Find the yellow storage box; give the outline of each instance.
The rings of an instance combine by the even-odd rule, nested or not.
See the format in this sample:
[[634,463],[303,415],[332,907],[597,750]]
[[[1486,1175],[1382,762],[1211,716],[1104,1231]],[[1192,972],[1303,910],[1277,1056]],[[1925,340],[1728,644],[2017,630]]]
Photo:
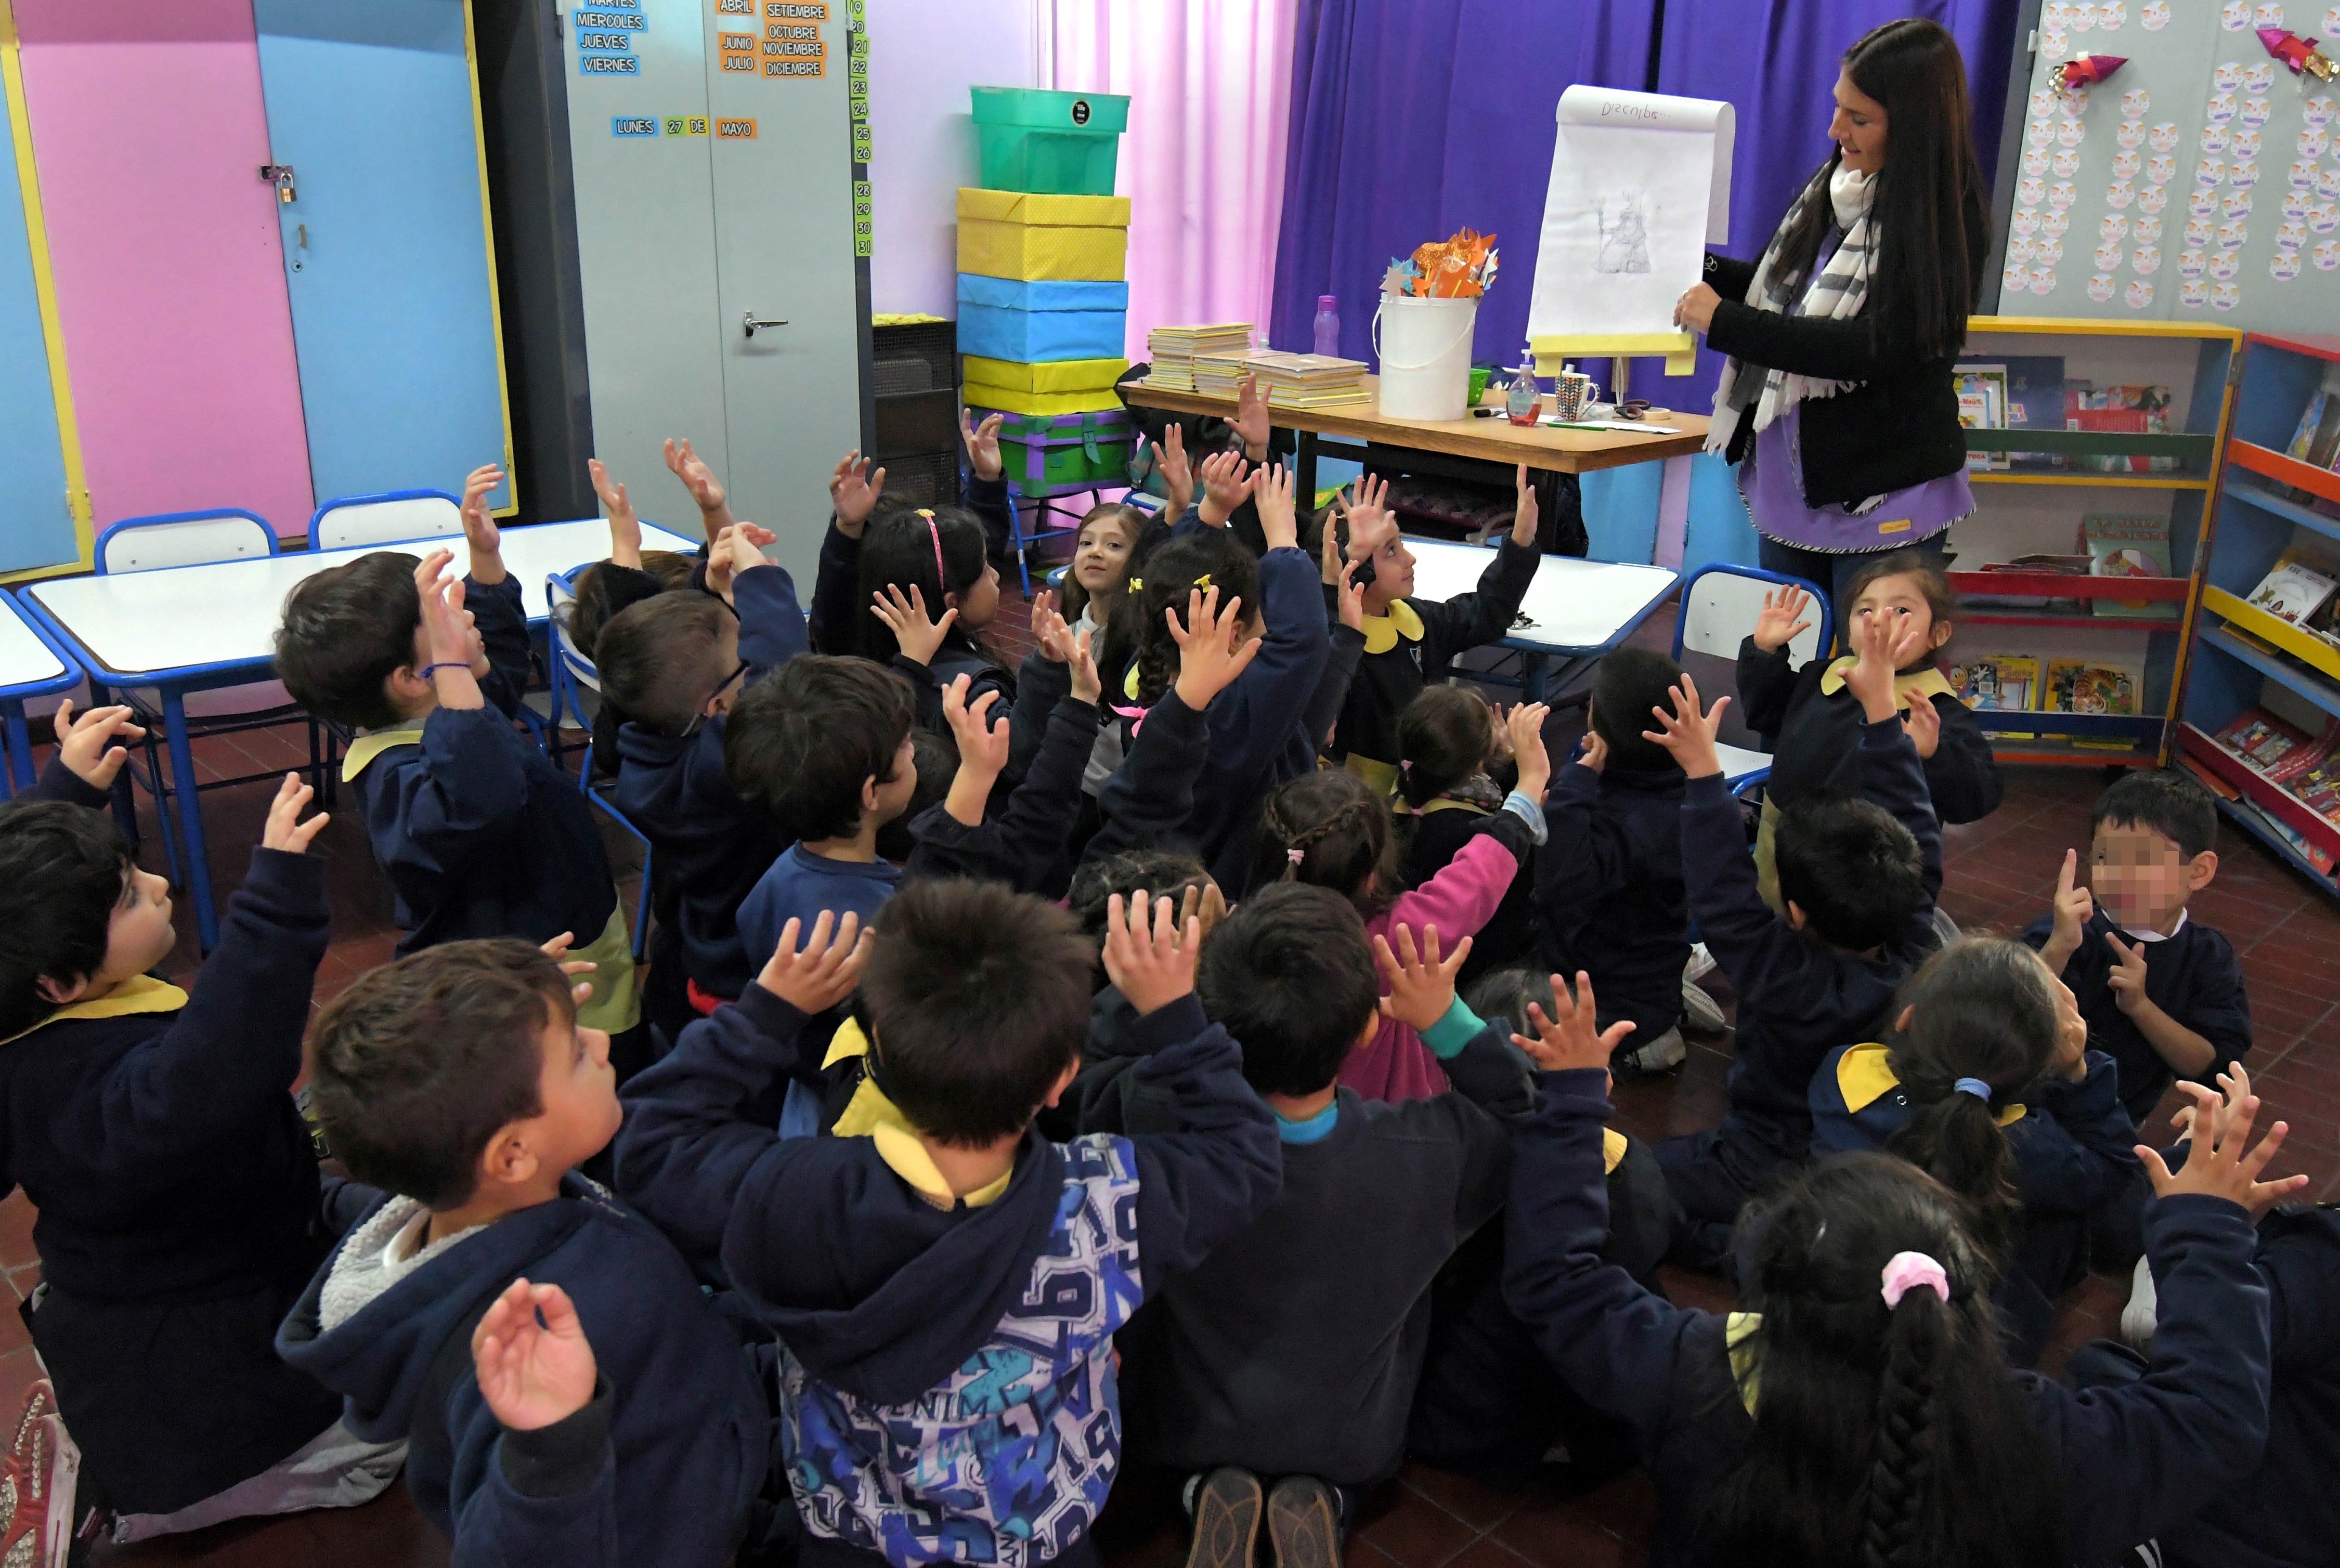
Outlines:
[[1124,404],[1110,385],[1102,389],[1055,392],[1043,392],[975,381],[972,364],[963,392],[963,402],[970,408],[989,409],[1026,415],[1056,415],[1123,410]]
[[1020,281],[1125,281],[1130,203],[1126,197],[1026,194],[960,188],[957,199],[957,269],[960,273]]
[[971,354],[965,356],[965,378],[967,382],[1036,393],[1094,391],[1112,388],[1130,366],[1126,359],[1097,359],[1032,363],[999,360]]

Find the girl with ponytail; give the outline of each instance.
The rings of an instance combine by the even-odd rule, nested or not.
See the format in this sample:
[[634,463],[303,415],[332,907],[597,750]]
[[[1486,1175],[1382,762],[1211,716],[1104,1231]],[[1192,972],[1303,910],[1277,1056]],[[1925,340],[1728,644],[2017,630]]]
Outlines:
[[[1513,776],[1513,749],[1505,719],[1472,687],[1438,683],[1424,688],[1400,714],[1396,729],[1399,753],[1396,821],[1402,875],[1407,886],[1424,886],[1447,866],[1507,799],[1504,779]],[[1462,985],[1512,963],[1532,963],[1539,935],[1533,899],[1534,878],[1517,876],[1479,935],[1457,981]]]
[[1965,1200],[1904,1159],[1872,1152],[1825,1159],[1742,1218],[1739,1240],[1743,1311],[1723,1315],[1677,1307],[1600,1258],[1608,1226],[1603,1147],[1609,1057],[1632,1026],[1597,1030],[1590,978],[1580,974],[1574,994],[1555,976],[1552,1008],[1531,1011],[1535,1034],[1513,1036],[1542,1070],[1537,1115],[1515,1133],[1505,1240],[1505,1299],[1578,1396],[1626,1426],[1659,1494],[1653,1564],[1796,1564],[1800,1568],[2052,1568],[2108,1561],[2189,1517],[2256,1464],[2268,1429],[2266,1305],[2254,1269],[2254,1216],[2307,1182],[2258,1180],[2286,1133],[2281,1123],[2253,1148],[2256,1100],[2246,1097],[2210,1124],[2215,1147],[2196,1147],[2175,1176],[2151,1151],[2141,1151],[2157,1193],[2146,1223],[2161,1310],[2149,1368],[2132,1384],[2076,1392],[2007,1365],[1988,1303],[1994,1271]]
[[[1434,928],[1448,953],[1485,927],[1545,830],[1541,803],[1549,782],[1549,761],[1540,738],[1545,706],[1522,703],[1513,709],[1507,723],[1520,769],[1520,783],[1443,868],[1421,885],[1407,890],[1399,874],[1395,837],[1389,809],[1379,789],[1345,769],[1320,769],[1293,779],[1269,795],[1260,813],[1250,879],[1253,888],[1284,879],[1328,888],[1351,899],[1374,937],[1402,923],[1417,933]],[[1435,1056],[1415,1029],[1384,1015],[1371,1043],[1344,1058],[1339,1082],[1366,1098],[1395,1103],[1444,1093],[1448,1083]]]
[[1937,952],[1902,985],[1894,1027],[1884,1042],[1846,1046],[1829,1057],[1810,1084],[1814,1154],[1879,1148],[1905,1157],[1968,1202],[1972,1229],[2004,1276],[1997,1295],[2019,1365],[2036,1363],[2051,1322],[2053,1299],[2085,1270],[2087,1211],[2127,1187],[2137,1171],[2135,1129],[2119,1098],[2113,1058],[2087,1050],[2087,1027],[2069,991],[2025,944],[1974,936]]

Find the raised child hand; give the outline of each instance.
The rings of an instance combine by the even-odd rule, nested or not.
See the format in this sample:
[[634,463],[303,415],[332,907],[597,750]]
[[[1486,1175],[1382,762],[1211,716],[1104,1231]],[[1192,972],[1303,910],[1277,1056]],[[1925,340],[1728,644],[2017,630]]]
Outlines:
[[2135,1149],[2159,1198],[2192,1193],[2226,1198],[2256,1216],[2309,1185],[2309,1177],[2303,1174],[2264,1184],[2257,1179],[2287,1136],[2287,1124],[2278,1121],[2256,1147],[2246,1146],[2259,1105],[2257,1097],[2244,1095],[2233,1107],[2223,1107],[2216,1092],[2189,1081],[2179,1080],[2177,1087],[2196,1101],[2193,1142],[2184,1166],[2173,1176],[2156,1149],[2143,1144]]
[[1191,590],[1186,619],[1183,627],[1174,608],[1164,611],[1169,632],[1180,650],[1180,671],[1175,689],[1182,702],[1199,713],[1247,668],[1261,645],[1260,640],[1244,640],[1244,607],[1239,596],[1218,608],[1218,587]]
[[1526,462],[1518,465],[1515,481],[1516,495],[1514,521],[1511,535],[1513,544],[1523,548],[1532,547],[1537,542],[1539,525],[1539,504]]
[[1096,665],[1092,648],[1093,632],[1084,630],[1074,638],[1069,660],[1072,677],[1070,693],[1075,700],[1095,705],[1102,696],[1102,680]]
[[1001,694],[996,689],[985,691],[970,707],[967,699],[972,677],[964,673],[954,678],[943,690],[943,709],[947,722],[957,742],[961,771],[977,770],[994,779],[1004,770],[1009,752],[1010,727],[1005,720],[993,726],[989,717]]
[[500,465],[491,463],[476,469],[466,477],[461,511],[461,522],[470,554],[469,577],[484,586],[501,581],[505,572],[500,552],[500,531],[488,507],[487,496],[503,481],[505,475]]
[[808,1017],[838,1005],[852,994],[866,966],[871,937],[861,929],[858,915],[848,909],[840,922],[833,910],[821,910],[801,951],[798,946],[803,922],[793,917],[785,925],[777,947],[758,977],[758,986]]
[[1551,710],[1544,704],[1525,702],[1513,705],[1505,718],[1505,730],[1518,769],[1517,789],[1541,805],[1548,790],[1552,766],[1542,736],[1542,726]]
[[920,588],[914,582],[906,599],[898,585],[890,583],[874,596],[873,612],[893,633],[902,654],[920,665],[929,665],[958,613],[956,607],[947,608],[938,620],[928,618]]
[[975,423],[972,410],[962,410],[961,435],[975,477],[987,481],[999,480],[1004,471],[999,447],[998,432],[1004,422],[1004,415],[996,412],[987,414],[979,426]]
[[449,576],[452,552],[441,548],[427,554],[415,571],[430,664],[461,664],[478,673],[480,646],[471,614],[463,609],[464,590],[462,580]]
[[1164,482],[1167,515],[1174,520],[1183,514],[1193,499],[1195,481],[1193,466],[1185,449],[1182,424],[1173,420],[1167,426],[1165,440],[1154,445],[1155,461]]
[[101,790],[111,788],[128,755],[125,748],[109,744],[117,735],[126,739],[143,739],[146,729],[128,719],[132,710],[126,704],[95,707],[75,717],[72,700],[62,699],[52,721],[58,739],[59,759],[69,770],[89,786]]
[[[2065,962],[2077,950],[2084,939],[2084,928],[2095,912],[2090,888],[2077,883],[2077,850],[2068,848],[2058,875],[2053,903],[2053,924],[2048,949],[2060,952]],[[2063,964],[2051,958],[2048,967],[2060,972]]]
[[1576,759],[1576,765],[1585,768],[1596,774],[1602,773],[1608,759],[1608,750],[1605,740],[1596,730],[1588,729],[1583,737],[1580,754]]
[[1803,617],[1812,597],[1800,588],[1783,584],[1766,594],[1752,639],[1759,650],[1770,653],[1788,644],[1798,634],[1810,627],[1810,621]]
[[2051,982],[2055,985],[2058,1037],[2052,1065],[2056,1071],[2069,1081],[2079,1082],[2087,1077],[2086,1057],[2088,1038],[2088,1026],[2069,987],[2057,979]]
[[1412,928],[1402,923],[1394,926],[1395,952],[1390,940],[1377,932],[1372,939],[1375,958],[1392,990],[1379,1001],[1382,1014],[1421,1032],[1435,1026],[1446,1014],[1455,999],[1455,977],[1473,944],[1467,934],[1442,963],[1439,936],[1435,925],[1425,926],[1419,953]]
[[1717,776],[1722,771],[1715,744],[1721,714],[1731,700],[1729,696],[1718,698],[1712,707],[1702,711],[1694,680],[1686,672],[1670,694],[1674,710],[1670,714],[1664,708],[1651,709],[1661,729],[1643,732],[1643,738],[1664,747],[1690,779]]
[[312,840],[330,819],[329,813],[320,813],[305,821],[300,820],[300,813],[313,798],[314,790],[295,773],[288,771],[266,816],[262,848],[295,854],[306,853]]
[[1053,590],[1044,589],[1034,597],[1028,617],[1029,631],[1036,647],[1048,661],[1059,663],[1069,663],[1072,640],[1069,625],[1060,613],[1058,595]]
[[1533,1037],[1514,1033],[1511,1039],[1543,1071],[1608,1068],[1611,1053],[1636,1027],[1630,1021],[1616,1022],[1604,1031],[1596,1029],[1597,1014],[1590,973],[1579,971],[1573,998],[1562,975],[1549,977],[1554,1002],[1550,1014],[1539,1004],[1530,1004],[1527,1020],[1535,1031]]
[[612,478],[600,459],[588,459],[589,475],[597,496],[607,511],[611,534],[610,560],[614,564],[637,570],[640,567],[640,529],[639,518],[631,507],[627,486]]
[[1353,484],[1346,511],[1349,536],[1347,556],[1353,561],[1362,562],[1367,559],[1382,541],[1384,534],[1397,532],[1394,518],[1387,504],[1388,481],[1376,474],[1364,474]]
[[515,1279],[491,1305],[471,1335],[471,1349],[478,1387],[491,1413],[508,1431],[532,1431],[550,1426],[576,1414],[591,1400],[597,1379],[596,1361],[575,1306],[559,1285],[532,1285],[525,1276]]
[[773,564],[760,552],[755,535],[766,532],[749,524],[736,524],[719,531],[710,546],[707,581],[709,589],[719,594],[728,604],[734,601],[734,588],[741,572]]
[[1244,438],[1245,455],[1256,461],[1265,461],[1272,432],[1270,412],[1266,398],[1259,392],[1256,375],[1246,373],[1237,384],[1237,413],[1230,424]]
[[689,439],[667,438],[663,444],[663,454],[666,464],[689,494],[703,514],[719,512],[727,507],[728,493],[709,465],[696,452]]
[[1200,519],[1206,526],[1225,527],[1232,513],[1252,492],[1254,474],[1240,452],[1225,451],[1204,457],[1199,466],[1199,475],[1204,490],[1204,499],[1199,509]]
[[1254,495],[1267,549],[1295,548],[1297,543],[1296,511],[1294,489],[1296,475],[1281,464],[1259,468],[1254,476]]
[[[598,967],[595,962],[569,958],[574,938],[572,932],[566,931],[540,945],[540,950],[555,960],[563,975],[571,978],[595,971]],[[580,1006],[590,998],[593,987],[590,982],[579,982],[571,986],[572,1002]]]
[[1873,724],[1898,716],[1899,702],[1896,680],[1895,644],[1901,617],[1880,613],[1855,618],[1851,637],[1858,661],[1846,677],[1845,685],[1862,707],[1867,721]]
[[875,467],[856,450],[841,460],[834,471],[828,486],[838,531],[848,539],[858,540],[886,483],[886,470]]
[[1930,699],[1922,692],[1913,692],[1903,718],[1903,726],[1919,757],[1924,759],[1932,757],[1938,749],[1940,737],[1940,715]]
[[1200,920],[1191,916],[1180,926],[1176,900],[1153,898],[1141,888],[1125,899],[1118,893],[1108,899],[1106,938],[1102,955],[1108,977],[1141,1017],[1192,992],[1196,952],[1201,941]]
[[2113,990],[2117,1006],[2123,1014],[2133,1014],[2139,1007],[2151,1005],[2147,990],[2147,967],[2145,943],[2125,944],[2117,933],[2107,931],[2105,937],[2116,956],[2116,963],[2107,975],[2107,983]]

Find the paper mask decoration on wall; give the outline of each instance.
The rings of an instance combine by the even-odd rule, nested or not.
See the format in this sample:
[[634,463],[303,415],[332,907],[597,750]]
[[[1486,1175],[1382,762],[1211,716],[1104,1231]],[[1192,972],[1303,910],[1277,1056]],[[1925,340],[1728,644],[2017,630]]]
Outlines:
[[[2304,39],[2277,25],[2259,26],[2258,36],[2267,53],[2296,76],[2307,73],[2320,81],[2330,82],[2340,68],[2309,39]],[[2266,66],[2255,66],[2246,75],[2246,82],[2264,70],[2271,85],[2272,69]]]

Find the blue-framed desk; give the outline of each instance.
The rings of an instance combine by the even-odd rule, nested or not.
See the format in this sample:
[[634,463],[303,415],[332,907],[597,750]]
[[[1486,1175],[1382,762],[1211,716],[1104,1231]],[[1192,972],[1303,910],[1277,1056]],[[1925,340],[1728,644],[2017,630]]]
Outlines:
[[44,627],[22,612],[14,598],[0,593],[6,605],[0,611],[0,723],[5,723],[7,779],[0,787],[0,797],[10,796],[35,781],[25,704],[28,700],[69,690],[83,681],[83,671]]
[[[457,572],[468,570],[468,549],[461,537],[324,553],[305,551],[134,573],[62,578],[25,585],[15,591],[29,618],[49,632],[94,689],[154,690],[162,706],[201,948],[207,953],[217,942],[217,927],[183,702],[188,692],[270,679],[283,602],[294,586],[312,575],[383,549],[451,549]],[[521,584],[528,620],[540,625],[547,616],[546,577],[608,556],[607,521],[590,519],[503,530],[501,551],[506,567]],[[645,523],[643,547],[689,553],[700,542]]]
[[[1511,633],[1498,645],[1522,654],[1521,687],[1530,700],[1541,700],[1555,680],[1562,683],[1631,636],[1676,588],[1680,574],[1665,567],[1543,555]],[[1494,548],[1407,537],[1404,543],[1416,561],[1413,598],[1435,601],[1472,591],[1495,554]],[[1546,669],[1548,660],[1562,660],[1558,670]]]

